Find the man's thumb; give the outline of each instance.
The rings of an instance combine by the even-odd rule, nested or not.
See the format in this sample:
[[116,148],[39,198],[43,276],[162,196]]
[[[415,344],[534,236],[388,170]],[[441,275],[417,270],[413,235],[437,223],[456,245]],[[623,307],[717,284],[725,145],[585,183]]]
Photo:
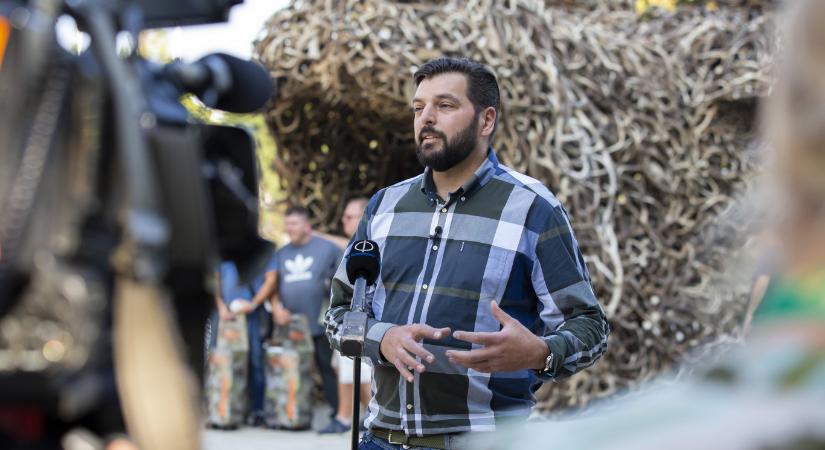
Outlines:
[[490,303],[493,316],[503,325],[513,320],[512,317],[502,310],[496,301],[491,301]]

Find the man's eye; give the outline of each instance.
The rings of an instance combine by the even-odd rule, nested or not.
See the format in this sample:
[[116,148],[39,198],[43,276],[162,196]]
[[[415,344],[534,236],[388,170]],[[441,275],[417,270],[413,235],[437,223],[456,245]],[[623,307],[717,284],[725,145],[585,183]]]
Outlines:
[[451,108],[454,106],[451,104],[447,103],[443,103],[439,105],[442,108]]

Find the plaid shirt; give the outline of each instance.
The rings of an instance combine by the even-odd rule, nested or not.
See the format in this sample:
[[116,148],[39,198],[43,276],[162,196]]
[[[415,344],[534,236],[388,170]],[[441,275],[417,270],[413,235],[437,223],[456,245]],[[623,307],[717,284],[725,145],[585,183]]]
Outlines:
[[[447,349],[472,349],[473,344],[450,337],[436,341],[425,339],[422,345],[436,357],[410,384],[380,354],[380,342],[385,332],[394,325],[424,323],[436,328],[482,332],[499,331],[500,325],[491,312],[489,302],[497,301],[503,310],[544,339],[554,356],[554,364],[546,380],[566,377],[594,363],[606,349],[608,332],[607,320],[593,293],[586,268],[567,215],[561,204],[543,184],[500,164],[491,148],[487,158],[468,182],[444,202],[437,196],[429,168],[421,175],[378,191],[370,201],[353,240],[372,239],[379,245],[382,257],[380,274],[375,287],[368,290],[368,329],[364,356],[374,363],[374,381],[366,426],[404,431],[408,435],[420,436],[443,433],[494,430],[497,419],[528,415],[535,402],[534,393],[542,381],[535,370],[487,374],[451,364],[444,354]],[[327,335],[334,348],[340,348],[340,335],[344,313],[349,310],[353,289],[346,276],[344,260],[333,279],[331,305],[326,315]]]

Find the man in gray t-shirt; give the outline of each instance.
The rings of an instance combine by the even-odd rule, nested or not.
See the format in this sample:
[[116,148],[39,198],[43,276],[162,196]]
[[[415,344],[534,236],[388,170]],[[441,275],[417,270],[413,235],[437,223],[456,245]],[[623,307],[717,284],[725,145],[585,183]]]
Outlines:
[[330,241],[314,235],[310,221],[309,211],[302,207],[290,207],[287,211],[284,223],[290,242],[275,253],[269,270],[275,270],[277,274],[277,288],[272,302],[275,325],[287,325],[292,314],[301,314],[307,317],[313,339],[316,363],[320,372],[324,394],[333,411],[337,411],[338,405],[337,384],[336,375],[331,365],[332,351],[329,343],[324,334],[323,316],[328,306],[330,295],[330,282],[342,258],[342,251]]

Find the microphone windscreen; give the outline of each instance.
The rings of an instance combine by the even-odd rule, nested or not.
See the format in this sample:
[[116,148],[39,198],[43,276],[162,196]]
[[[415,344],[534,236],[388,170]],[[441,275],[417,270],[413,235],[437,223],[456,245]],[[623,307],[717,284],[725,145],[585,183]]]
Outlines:
[[230,91],[220,95],[214,107],[220,110],[237,113],[250,113],[262,108],[273,95],[273,81],[268,71],[258,63],[241,59],[236,57],[221,53],[215,53],[207,56],[202,59],[211,58],[220,58],[229,70],[232,82]]
[[377,245],[374,241],[368,240],[361,240],[354,243],[351,248],[349,253],[346,258],[346,271],[349,282],[354,284],[356,279],[360,276],[365,278],[368,286],[374,284],[378,276],[380,269],[380,253]]

